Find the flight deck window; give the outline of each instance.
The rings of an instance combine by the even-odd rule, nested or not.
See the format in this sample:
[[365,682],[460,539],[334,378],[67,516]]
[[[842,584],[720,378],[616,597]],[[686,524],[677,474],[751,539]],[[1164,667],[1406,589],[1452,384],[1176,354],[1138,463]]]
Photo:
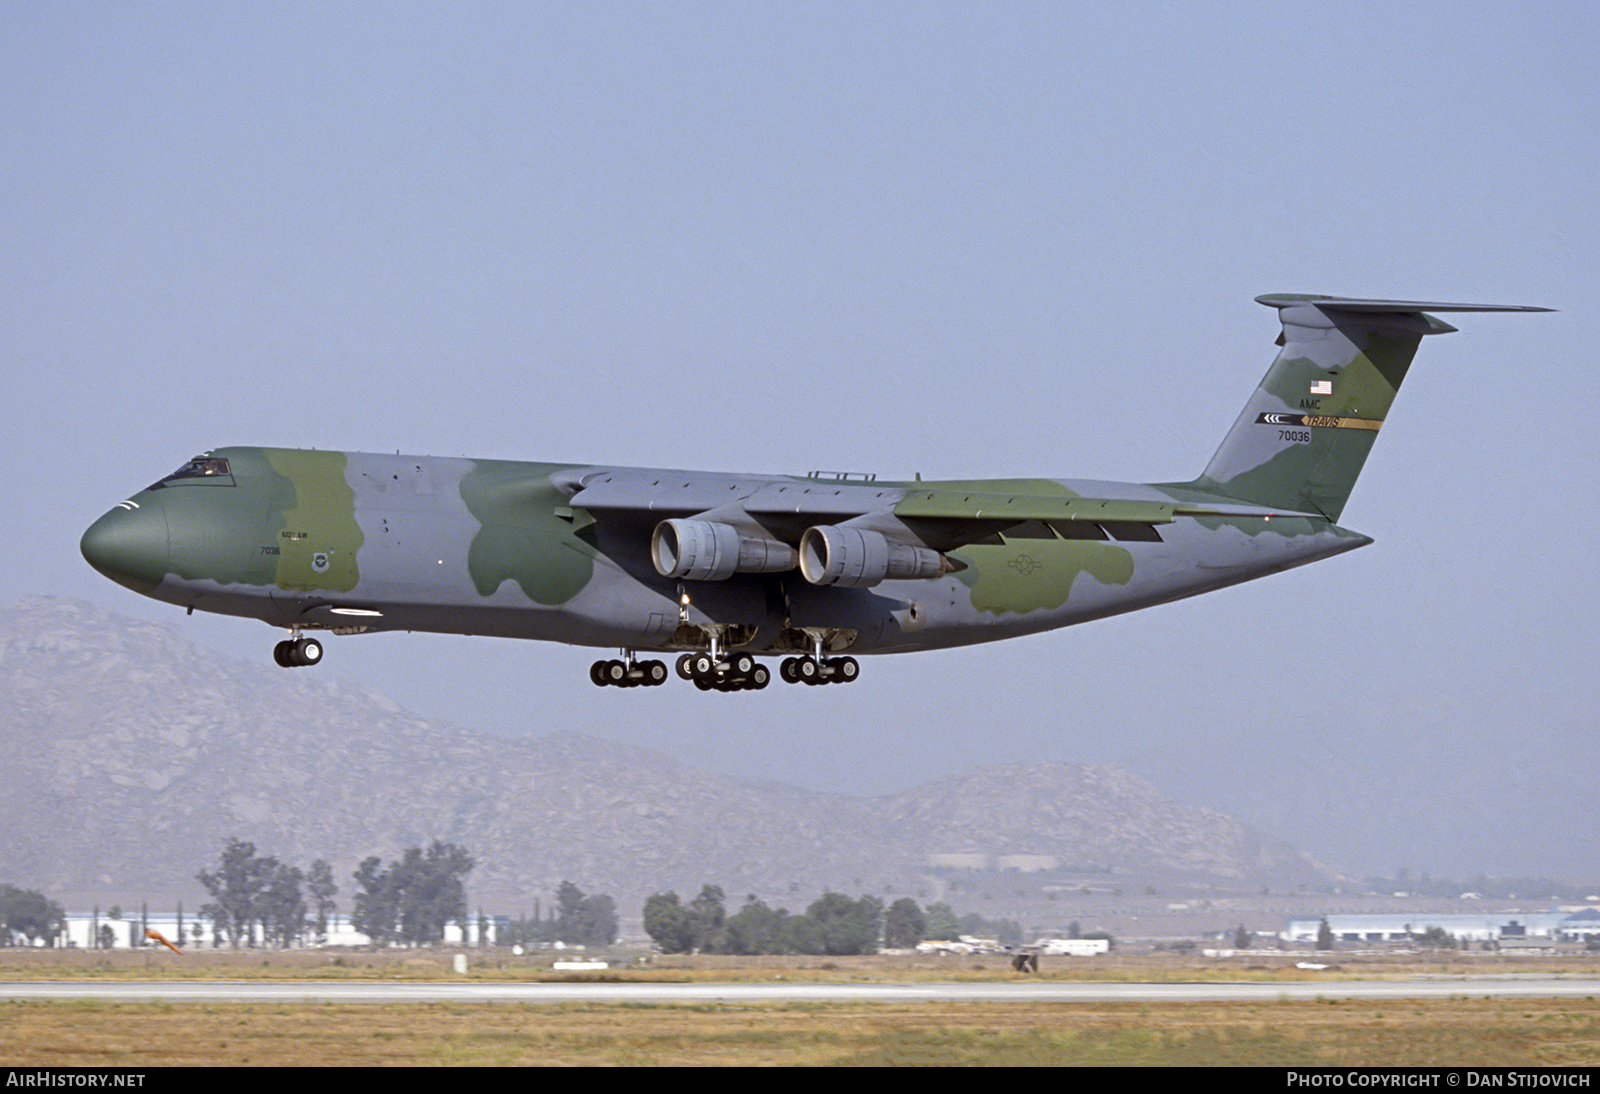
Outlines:
[[229,464],[226,459],[218,458],[200,458],[191,461],[172,475],[171,479],[188,478],[199,478],[212,477],[230,474]]
[[172,485],[199,483],[214,485],[234,485],[228,459],[215,457],[198,457],[190,461],[173,473],[153,485],[151,489]]

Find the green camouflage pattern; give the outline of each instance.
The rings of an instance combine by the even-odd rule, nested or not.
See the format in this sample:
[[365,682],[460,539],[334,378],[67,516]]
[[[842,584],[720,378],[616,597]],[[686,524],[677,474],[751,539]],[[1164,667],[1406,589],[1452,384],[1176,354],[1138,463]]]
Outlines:
[[257,618],[292,632],[407,630],[504,635],[620,649],[804,654],[905,652],[987,641],[1056,628],[1205,592],[1335,555],[1371,541],[1337,524],[1424,336],[1454,330],[1428,311],[1544,310],[1299,296],[1266,296],[1282,320],[1281,351],[1203,473],[1191,481],[1143,484],[1048,478],[891,482],[850,475],[764,475],[238,447],[215,449],[114,507],[88,528],[81,549],[92,566],[136,592],[188,608]]

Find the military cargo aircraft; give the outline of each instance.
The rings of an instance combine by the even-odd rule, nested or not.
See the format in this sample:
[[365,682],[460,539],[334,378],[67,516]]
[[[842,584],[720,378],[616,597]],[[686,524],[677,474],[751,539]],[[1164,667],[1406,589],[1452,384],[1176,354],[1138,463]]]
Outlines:
[[1144,484],[1048,478],[891,482],[852,473],[752,474],[237,447],[208,451],[108,511],[82,537],[83,556],[100,572],[139,593],[186,608],[256,618],[290,632],[273,653],[284,668],[318,663],[323,644],[306,632],[424,631],[540,639],[621,651],[590,668],[596,686],[655,686],[670,677],[666,663],[639,653],[677,653],[676,673],[706,691],[758,690],[771,682],[763,656],[779,656],[782,680],[811,685],[851,682],[860,673],[856,656],[945,648],[1036,633],[1207,592],[1350,551],[1372,540],[1337,523],[1422,337],[1455,330],[1429,312],[1547,311],[1543,308],[1269,295],[1257,299],[1280,312],[1282,350],[1205,470],[1190,481]]

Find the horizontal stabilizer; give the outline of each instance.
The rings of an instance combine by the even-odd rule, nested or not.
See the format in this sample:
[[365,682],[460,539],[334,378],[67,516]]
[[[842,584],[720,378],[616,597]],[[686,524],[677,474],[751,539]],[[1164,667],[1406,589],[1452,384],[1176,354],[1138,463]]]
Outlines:
[[1421,335],[1451,333],[1458,329],[1428,313],[1507,312],[1546,312],[1552,310],[1543,307],[1516,305],[1490,305],[1347,298],[1321,295],[1283,294],[1267,294],[1256,298],[1257,302],[1280,309],[1286,325],[1294,325],[1291,317],[1304,316],[1306,307],[1314,308],[1329,317],[1343,316],[1346,323],[1362,321],[1356,317],[1366,316],[1366,323],[1382,323],[1384,316],[1394,317],[1387,322],[1409,324],[1413,334]]
[[1554,310],[1538,306],[1420,302],[1348,298],[1316,295],[1284,294],[1265,294],[1256,298],[1258,303],[1279,308],[1310,304],[1326,310],[1361,313],[1472,312],[1548,312]]
[[1423,337],[1457,329],[1432,313],[1545,312],[1552,309],[1534,306],[1362,299],[1310,294],[1266,294],[1256,301],[1278,309],[1282,332],[1276,342],[1283,349],[1203,474],[1187,486],[1244,503],[1321,514],[1330,521],[1337,521]]

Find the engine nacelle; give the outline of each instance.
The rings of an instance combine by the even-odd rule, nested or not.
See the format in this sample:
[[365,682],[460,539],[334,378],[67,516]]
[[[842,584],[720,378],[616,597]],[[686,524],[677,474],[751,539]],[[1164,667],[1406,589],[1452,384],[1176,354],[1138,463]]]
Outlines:
[[736,573],[765,573],[786,571],[795,568],[797,557],[795,548],[774,539],[744,535],[736,527],[718,522],[674,518],[658,523],[652,537],[651,551],[653,564],[661,576],[694,580],[724,580]]
[[812,526],[802,535],[799,552],[801,573],[811,584],[850,587],[869,587],[888,579],[923,579],[936,577],[947,571],[942,556],[935,550],[890,540],[878,532],[844,526]]

